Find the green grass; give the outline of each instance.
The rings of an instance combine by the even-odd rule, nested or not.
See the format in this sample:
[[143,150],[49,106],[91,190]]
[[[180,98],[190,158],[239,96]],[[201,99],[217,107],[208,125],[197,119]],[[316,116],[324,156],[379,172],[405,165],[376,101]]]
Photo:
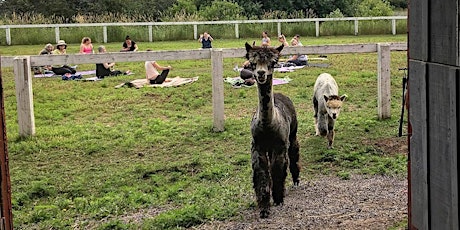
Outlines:
[[[200,77],[197,82],[177,88],[114,89],[115,85],[132,79],[144,77],[143,63],[117,63],[117,69],[134,71],[135,75],[109,78],[99,82],[62,81],[56,78],[33,78],[33,88],[36,136],[20,139],[18,132],[14,78],[11,68],[2,68],[9,157],[15,229],[179,229],[214,220],[223,220],[255,205],[251,181],[250,148],[250,122],[257,100],[256,88],[234,89],[225,84],[225,132],[212,133],[212,117],[211,60],[176,61],[159,61],[174,66],[169,76]],[[406,153],[386,152],[373,144],[390,139],[396,140],[400,107],[402,73],[396,68],[406,66],[406,52],[391,52],[392,118],[384,120],[377,120],[377,54],[340,54],[328,55],[330,68],[304,68],[291,73],[277,73],[276,77],[288,76],[294,80],[288,84],[275,86],[275,91],[284,93],[292,99],[298,112],[302,170],[301,179],[305,182],[320,174],[334,175],[347,180],[354,174],[379,174],[405,176],[406,172]],[[314,81],[319,74],[326,71],[335,76],[340,88],[340,94],[346,93],[348,97],[336,125],[335,149],[328,150],[325,138],[314,137],[313,112],[311,98]],[[406,41],[406,36],[303,37],[302,42],[307,45]],[[140,49],[169,50],[199,48],[198,41],[139,43]],[[35,55],[43,46],[0,46],[1,55]],[[224,59],[224,77],[234,77],[233,66],[244,62],[243,58]],[[242,47],[246,40],[215,40],[214,47],[233,48]],[[110,43],[105,45],[112,53],[120,49],[121,43]],[[128,222],[137,212],[144,216],[143,222]],[[77,53],[79,44],[69,44],[69,53]],[[94,64],[79,65],[78,70],[93,69]]]

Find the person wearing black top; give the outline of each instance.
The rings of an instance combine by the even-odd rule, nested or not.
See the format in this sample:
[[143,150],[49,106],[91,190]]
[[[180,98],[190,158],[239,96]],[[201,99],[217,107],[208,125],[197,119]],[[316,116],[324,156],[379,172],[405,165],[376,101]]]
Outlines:
[[204,33],[200,35],[199,42],[203,43],[202,44],[202,48],[204,49],[208,48],[212,48],[211,41],[212,43],[213,39],[208,33],[209,32],[204,32]]
[[125,41],[123,44],[123,48],[122,48],[121,52],[136,51],[138,50],[138,46],[137,46],[136,42],[131,40],[130,36],[126,36]]
[[[119,70],[112,70],[113,66],[114,68],[115,63],[97,63],[96,66],[96,76],[101,79],[107,76],[117,76],[123,74],[125,75],[130,74],[130,71],[123,72]],[[98,52],[100,53],[104,53],[107,51],[106,50],[105,46],[99,46],[98,48]]]

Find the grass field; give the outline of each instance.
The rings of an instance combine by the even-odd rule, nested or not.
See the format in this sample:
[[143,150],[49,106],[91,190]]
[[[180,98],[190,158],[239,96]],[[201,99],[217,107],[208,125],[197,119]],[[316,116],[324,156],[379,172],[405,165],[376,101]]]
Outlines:
[[[160,61],[160,64],[173,66],[170,76],[192,77],[201,76],[197,82],[177,88],[127,88],[115,89],[114,86],[125,81],[144,77],[143,63],[117,63],[117,69],[133,71],[134,75],[108,78],[98,82],[63,81],[57,78],[33,78],[33,88],[36,136],[24,139],[18,137],[14,76],[11,67],[2,69],[12,191],[14,223],[16,229],[179,229],[214,220],[222,220],[233,216],[241,210],[255,206],[251,178],[250,151],[250,121],[258,100],[256,87],[233,89],[229,84],[225,84],[225,132],[212,133],[211,60],[182,60],[178,61]],[[377,53],[328,55],[329,68],[308,67],[289,73],[276,73],[275,77],[289,77],[293,79],[289,84],[274,86],[274,90],[288,95],[296,106],[299,122],[299,137],[302,167],[301,180],[305,181],[319,174],[337,175],[345,180],[354,174],[379,174],[404,176],[406,172],[406,153],[387,153],[374,144],[381,141],[396,140],[401,106],[401,83],[403,73],[397,69],[407,65],[407,52],[391,52],[391,82],[392,88],[391,119],[377,120]],[[327,150],[325,139],[314,136],[312,97],[313,85],[317,76],[323,72],[328,72],[335,76],[340,88],[339,93],[348,96],[336,125],[335,149]],[[302,38],[303,45],[391,42],[406,41],[406,36],[387,36],[314,37]],[[140,43],[140,49],[173,50],[198,48],[200,44],[196,41]],[[1,56],[37,54],[43,46],[1,46],[0,51]],[[238,74],[232,70],[235,64],[241,65],[243,58],[224,59],[224,77],[234,77]],[[243,47],[246,40],[216,40],[212,46],[226,48]],[[119,51],[121,44],[105,44],[109,52]],[[69,44],[68,53],[78,52],[79,44]],[[95,65],[79,65],[78,70],[93,70]],[[144,217],[143,221],[133,221],[138,213]]]

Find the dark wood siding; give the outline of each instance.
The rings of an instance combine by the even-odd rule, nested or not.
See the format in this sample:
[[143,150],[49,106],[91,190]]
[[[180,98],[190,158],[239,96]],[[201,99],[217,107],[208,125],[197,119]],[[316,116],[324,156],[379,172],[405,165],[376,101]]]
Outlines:
[[409,62],[409,90],[409,120],[411,131],[409,139],[410,181],[410,229],[459,229],[458,194],[458,148],[460,120],[460,69],[459,46],[460,42],[459,21],[460,0],[439,1],[435,0],[423,0],[419,1],[409,0]]
[[427,148],[427,140],[428,136],[426,102],[427,102],[426,81],[426,65],[424,62],[416,61],[410,61],[409,66],[409,76],[413,79],[409,79],[409,100],[410,104],[409,119],[412,126],[412,131],[410,148],[411,180],[411,204],[412,224],[420,229],[427,229],[428,225],[428,171]]

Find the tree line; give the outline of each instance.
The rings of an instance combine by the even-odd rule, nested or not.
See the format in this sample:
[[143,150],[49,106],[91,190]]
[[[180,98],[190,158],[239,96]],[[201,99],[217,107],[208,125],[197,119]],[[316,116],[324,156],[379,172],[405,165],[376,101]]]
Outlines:
[[[7,17],[24,14],[41,15],[45,17],[61,17],[64,22],[73,23],[77,22],[76,15],[88,16],[107,15],[122,15],[135,20],[153,21],[222,20],[247,19],[290,18],[300,18],[327,17],[332,14],[336,16],[340,15],[348,17],[359,16],[387,16],[392,15],[394,9],[407,9],[407,0],[274,0],[266,1],[258,0],[254,1],[240,0],[140,0],[133,1],[117,0],[101,0],[97,1],[87,0],[49,0],[45,1],[27,0],[0,0],[0,16]],[[111,20],[116,21],[116,17]]]

